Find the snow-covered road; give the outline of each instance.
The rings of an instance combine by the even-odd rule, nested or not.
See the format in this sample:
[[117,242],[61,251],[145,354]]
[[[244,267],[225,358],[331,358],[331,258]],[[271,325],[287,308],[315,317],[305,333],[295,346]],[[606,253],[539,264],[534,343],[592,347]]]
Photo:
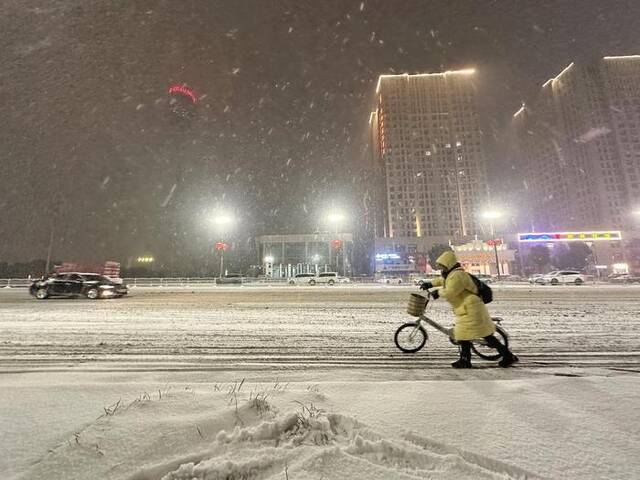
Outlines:
[[[401,354],[393,344],[395,328],[412,318],[405,313],[407,297],[415,288],[374,286],[368,287],[251,287],[200,289],[135,289],[129,298],[101,301],[78,299],[34,300],[22,289],[0,289],[0,372],[57,371],[69,369],[98,371],[251,370],[282,370],[351,368],[382,369],[436,369],[446,367],[456,354],[455,349],[440,332],[432,331],[426,349],[414,355]],[[591,366],[640,370],[640,287],[585,286],[575,287],[504,286],[496,288],[496,298],[490,309],[493,315],[504,317],[514,350],[520,355],[524,366]],[[447,305],[440,301],[433,306],[429,316],[448,324],[452,317]]]
[[[398,352],[393,344],[394,329],[411,318],[405,312],[407,296],[416,289],[405,287],[259,287],[192,289],[135,289],[129,298],[105,301],[71,300],[35,301],[22,289],[0,289],[0,424],[5,425],[0,440],[0,477],[26,479],[87,479],[271,478],[382,479],[431,478],[450,479],[504,478],[638,479],[638,411],[640,360],[640,287],[535,287],[497,286],[491,312],[504,318],[514,349],[522,358],[518,368],[504,370],[478,360],[473,371],[455,371],[448,366],[458,352],[443,335],[433,331],[426,349],[412,356]],[[437,301],[429,315],[445,324],[452,319],[448,305]]]

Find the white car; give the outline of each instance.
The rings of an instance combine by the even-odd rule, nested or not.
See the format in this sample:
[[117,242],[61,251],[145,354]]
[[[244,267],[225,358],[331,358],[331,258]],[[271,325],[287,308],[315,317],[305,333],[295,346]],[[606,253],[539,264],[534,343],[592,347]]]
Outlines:
[[383,277],[376,280],[378,283],[389,284],[394,284],[398,285],[403,283],[403,279],[400,277]]
[[528,278],[528,282],[531,284],[538,284],[542,283],[542,280],[545,275],[543,274],[533,274]]
[[318,275],[315,279],[315,283],[320,284],[324,284],[332,286],[337,283],[351,283],[349,278],[339,276],[337,272],[323,272]]
[[553,285],[566,284],[581,285],[585,283],[587,279],[585,275],[581,274],[580,272],[574,271],[562,270],[564,271],[554,271],[547,274],[542,277],[538,282],[544,285]]
[[316,275],[312,273],[300,273],[288,279],[288,285],[316,285]]
[[438,275],[431,275],[420,278],[414,280],[414,285],[419,286],[426,282],[433,282],[433,280],[440,277],[439,273]]

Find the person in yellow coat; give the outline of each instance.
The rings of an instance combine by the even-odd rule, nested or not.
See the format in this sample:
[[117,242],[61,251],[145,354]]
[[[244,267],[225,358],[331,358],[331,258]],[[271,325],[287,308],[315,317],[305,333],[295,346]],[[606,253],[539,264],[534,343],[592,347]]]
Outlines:
[[[451,365],[455,368],[471,368],[471,340],[484,338],[489,346],[496,349],[503,356],[498,365],[502,367],[508,367],[518,361],[517,357],[493,335],[496,328],[485,305],[478,294],[478,290],[472,278],[460,265],[453,251],[446,251],[435,260],[442,276],[431,282],[426,282],[420,287],[425,290],[429,290],[435,300],[442,296],[452,305],[456,320],[453,332],[453,336],[460,346],[460,359]],[[433,287],[442,287],[437,289]]]

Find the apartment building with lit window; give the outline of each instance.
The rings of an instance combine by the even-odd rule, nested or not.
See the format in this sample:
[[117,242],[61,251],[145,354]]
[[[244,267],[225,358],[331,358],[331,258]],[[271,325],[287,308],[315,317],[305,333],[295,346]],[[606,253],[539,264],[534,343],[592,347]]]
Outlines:
[[370,118],[372,153],[372,168],[377,174],[374,200],[377,216],[376,235],[392,238],[438,237],[453,239],[471,236],[479,231],[479,212],[487,206],[488,191],[482,133],[476,103],[475,70],[460,70],[440,73],[411,75],[383,75],[379,78],[376,93],[376,108]]
[[640,202],[640,56],[606,57],[594,62],[570,64],[555,77],[544,83],[534,101],[521,107],[513,116],[514,151],[524,179],[526,203],[520,217],[539,231],[552,230],[607,228],[626,229],[633,221],[633,211]]

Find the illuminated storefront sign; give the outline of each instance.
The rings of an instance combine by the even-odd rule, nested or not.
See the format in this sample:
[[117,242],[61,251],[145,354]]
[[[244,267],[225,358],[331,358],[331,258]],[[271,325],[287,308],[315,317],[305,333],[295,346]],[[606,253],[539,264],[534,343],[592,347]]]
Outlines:
[[376,254],[376,261],[392,260],[396,260],[401,259],[401,256],[397,254],[393,253],[390,253],[386,254]]
[[518,233],[518,241],[526,243],[543,242],[563,242],[580,241],[584,242],[603,241],[618,241],[622,240],[621,231],[588,231],[584,232],[555,232],[533,233]]

